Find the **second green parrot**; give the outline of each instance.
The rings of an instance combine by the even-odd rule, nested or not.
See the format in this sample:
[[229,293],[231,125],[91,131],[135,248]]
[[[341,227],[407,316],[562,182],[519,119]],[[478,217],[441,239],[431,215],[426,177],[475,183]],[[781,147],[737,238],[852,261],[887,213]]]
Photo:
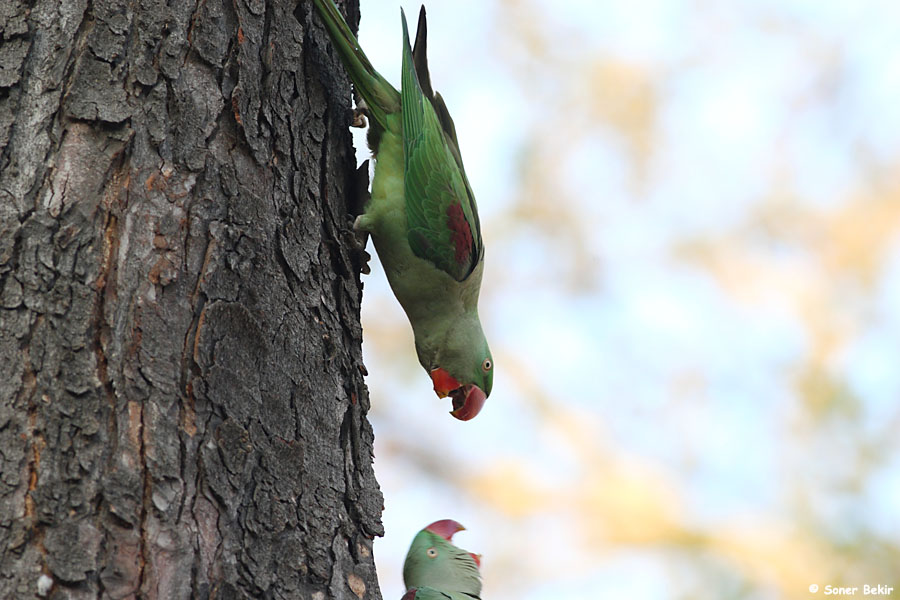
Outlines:
[[403,576],[407,591],[401,600],[479,600],[482,586],[479,569],[480,565],[480,557],[457,547],[451,541],[454,534],[465,528],[454,520],[446,519],[432,523],[417,534],[413,540],[404,563]]
[[432,90],[426,55],[426,19],[424,5],[420,12],[415,47],[411,49],[405,16],[401,8],[403,38],[401,88],[399,92],[374,69],[332,0],[313,0],[371,121],[368,140],[376,162],[370,199],[354,226],[371,234],[392,290],[407,314],[413,330],[418,360],[430,376],[437,396],[452,398],[452,416],[465,421],[477,416],[492,389],[493,361],[480,321],[477,306],[484,263],[484,249],[476,203],[462,164],[454,125],[441,96]]

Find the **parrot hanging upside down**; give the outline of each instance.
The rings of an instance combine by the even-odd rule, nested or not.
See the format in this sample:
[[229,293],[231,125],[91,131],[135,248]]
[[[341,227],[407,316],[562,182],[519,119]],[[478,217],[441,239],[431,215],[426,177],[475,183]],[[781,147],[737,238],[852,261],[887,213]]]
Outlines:
[[436,395],[453,399],[452,416],[465,421],[477,416],[492,388],[493,360],[478,316],[477,305],[484,263],[484,251],[476,203],[462,164],[454,125],[441,96],[432,90],[426,56],[426,18],[424,6],[420,10],[415,46],[411,51],[405,14],[401,11],[403,34],[402,81],[400,93],[374,69],[332,0],[313,0],[371,121],[368,142],[376,161],[370,200],[353,227],[370,233],[393,291],[404,309],[413,329],[418,360],[431,377]]
[[451,543],[453,535],[465,528],[456,521],[445,519],[431,524],[419,532],[413,540],[404,563],[403,572],[404,584],[408,590],[401,600],[479,600],[482,586],[479,569],[480,565],[480,556],[458,548]]

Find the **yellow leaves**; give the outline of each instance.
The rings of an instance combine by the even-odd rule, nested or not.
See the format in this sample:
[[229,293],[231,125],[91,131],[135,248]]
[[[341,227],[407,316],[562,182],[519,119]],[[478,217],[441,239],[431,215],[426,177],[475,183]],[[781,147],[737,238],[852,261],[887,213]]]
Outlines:
[[583,480],[575,497],[575,507],[578,513],[583,516],[584,534],[587,540],[600,541],[613,545],[649,545],[676,542],[686,536],[680,522],[683,517],[680,500],[676,491],[664,477],[649,466],[634,461],[624,462],[620,464],[611,464],[595,471]]
[[[884,190],[863,190],[850,200],[833,208],[823,208],[802,204],[800,200],[776,190],[774,199],[760,205],[738,229],[720,232],[719,237],[696,238],[682,243],[675,251],[683,257],[704,264],[729,291],[743,297],[757,298],[761,290],[776,289],[797,297],[798,301],[805,302],[803,296],[833,297],[837,286],[858,283],[870,287],[875,281],[887,251],[900,235],[900,186]],[[785,247],[792,253],[780,259],[772,250]]]
[[594,125],[602,125],[610,128],[624,141],[629,154],[638,169],[638,173],[643,175],[646,163],[651,153],[659,102],[653,80],[655,73],[645,66],[612,57],[604,57],[587,64],[583,83],[577,87],[588,95],[583,100],[578,112],[596,118]]
[[867,286],[875,282],[886,250],[891,243],[895,243],[900,235],[900,186],[885,190],[871,190],[830,214],[825,216],[822,229],[824,234],[817,249],[827,270],[833,273],[849,273],[858,278]]
[[813,362],[804,366],[796,378],[796,387],[798,394],[804,401],[811,414],[818,418],[836,414],[848,420],[855,419],[859,413],[859,401],[845,383],[837,378],[822,365]]
[[856,415],[858,401],[837,374],[839,359],[864,331],[866,314],[863,307],[867,297],[875,292],[889,251],[900,237],[900,186],[895,183],[858,191],[844,202],[832,207],[818,207],[776,190],[770,200],[761,204],[743,224],[716,237],[697,238],[682,244],[674,251],[683,259],[701,266],[713,275],[725,291],[737,301],[754,306],[778,305],[778,309],[788,311],[803,328],[810,342],[807,352],[794,370],[795,389],[812,414],[819,417],[838,411],[845,416]]
[[707,540],[707,549],[711,554],[731,561],[749,580],[776,587],[784,592],[783,598],[805,598],[809,585],[818,582],[833,582],[841,567],[838,556],[817,538],[809,534],[770,520],[752,520],[748,523],[736,524],[718,532]]
[[[605,442],[601,423],[590,415],[556,406],[552,413],[545,412],[548,437],[544,442],[555,442],[561,445],[560,464],[538,467],[525,461],[508,458],[493,462],[463,482],[467,491],[477,498],[478,503],[515,518],[551,513],[567,515],[570,520],[578,524],[578,531],[586,547],[614,546],[619,544],[640,545],[667,543],[682,539],[687,535],[679,523],[684,516],[681,500],[675,486],[660,469],[643,459],[626,454]],[[576,457],[575,467],[563,463],[566,455]]]
[[596,465],[590,471],[563,485],[553,485],[539,479],[530,465],[508,459],[493,463],[464,483],[466,489],[483,506],[517,519],[552,511],[567,513],[577,523],[585,546],[607,546],[619,544],[644,545],[674,542],[686,535],[679,523],[681,517],[677,493],[646,465],[632,464]]
[[[525,129],[519,159],[519,201],[515,217],[539,224],[546,231],[566,235],[574,248],[570,254],[577,260],[584,258],[582,248],[590,246],[590,238],[597,233],[585,227],[584,214],[577,209],[601,200],[608,191],[597,188],[592,176],[593,162],[604,159],[594,151],[593,144],[599,140],[623,148],[629,160],[631,187],[637,190],[644,182],[655,136],[660,100],[656,82],[660,76],[657,67],[623,56],[591,51],[591,39],[554,21],[555,14],[542,14],[536,3],[516,0],[502,0],[498,14],[503,24],[497,27],[497,51],[505,55],[530,109],[540,115]],[[572,178],[572,164],[578,165],[578,178]]]
[[485,507],[490,507],[513,517],[523,517],[546,509],[553,503],[553,495],[534,479],[534,473],[524,463],[508,460],[496,461],[464,483],[468,492],[479,498]]

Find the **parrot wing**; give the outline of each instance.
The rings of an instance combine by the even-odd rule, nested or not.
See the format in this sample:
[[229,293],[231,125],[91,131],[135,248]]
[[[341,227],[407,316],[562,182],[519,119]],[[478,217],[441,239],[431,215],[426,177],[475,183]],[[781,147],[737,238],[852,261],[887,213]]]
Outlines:
[[434,96],[434,92],[431,86],[429,70],[427,64],[427,23],[425,6],[421,5],[418,21],[415,41],[413,45],[412,54],[415,72],[421,89],[425,96],[430,99]]
[[[405,168],[404,187],[408,227],[408,241],[415,255],[429,261],[458,281],[464,281],[475,268],[484,253],[475,199],[464,171],[456,139],[455,128],[440,94],[432,96],[425,58],[425,39],[424,28],[417,38],[417,58],[412,55],[405,16],[402,12],[404,46],[402,66],[401,109],[403,129]],[[429,96],[423,90],[419,78],[425,79]],[[424,27],[425,15],[420,12],[419,27]]]
[[427,23],[425,5],[420,8],[416,37],[412,52],[414,66],[417,79],[421,89],[425,96],[430,100],[439,120],[445,135],[448,139],[448,145],[458,164],[462,170],[462,162],[459,152],[455,126],[443,99],[440,93],[436,93],[431,86],[430,75],[427,64]]

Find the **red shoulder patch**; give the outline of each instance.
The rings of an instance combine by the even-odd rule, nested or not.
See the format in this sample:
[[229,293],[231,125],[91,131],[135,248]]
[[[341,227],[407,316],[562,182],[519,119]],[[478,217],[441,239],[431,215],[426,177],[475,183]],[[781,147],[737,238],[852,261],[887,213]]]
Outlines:
[[446,211],[448,218],[447,224],[451,231],[451,239],[454,245],[455,259],[458,264],[464,264],[470,260],[473,246],[473,239],[471,230],[460,203],[457,202],[450,205]]

